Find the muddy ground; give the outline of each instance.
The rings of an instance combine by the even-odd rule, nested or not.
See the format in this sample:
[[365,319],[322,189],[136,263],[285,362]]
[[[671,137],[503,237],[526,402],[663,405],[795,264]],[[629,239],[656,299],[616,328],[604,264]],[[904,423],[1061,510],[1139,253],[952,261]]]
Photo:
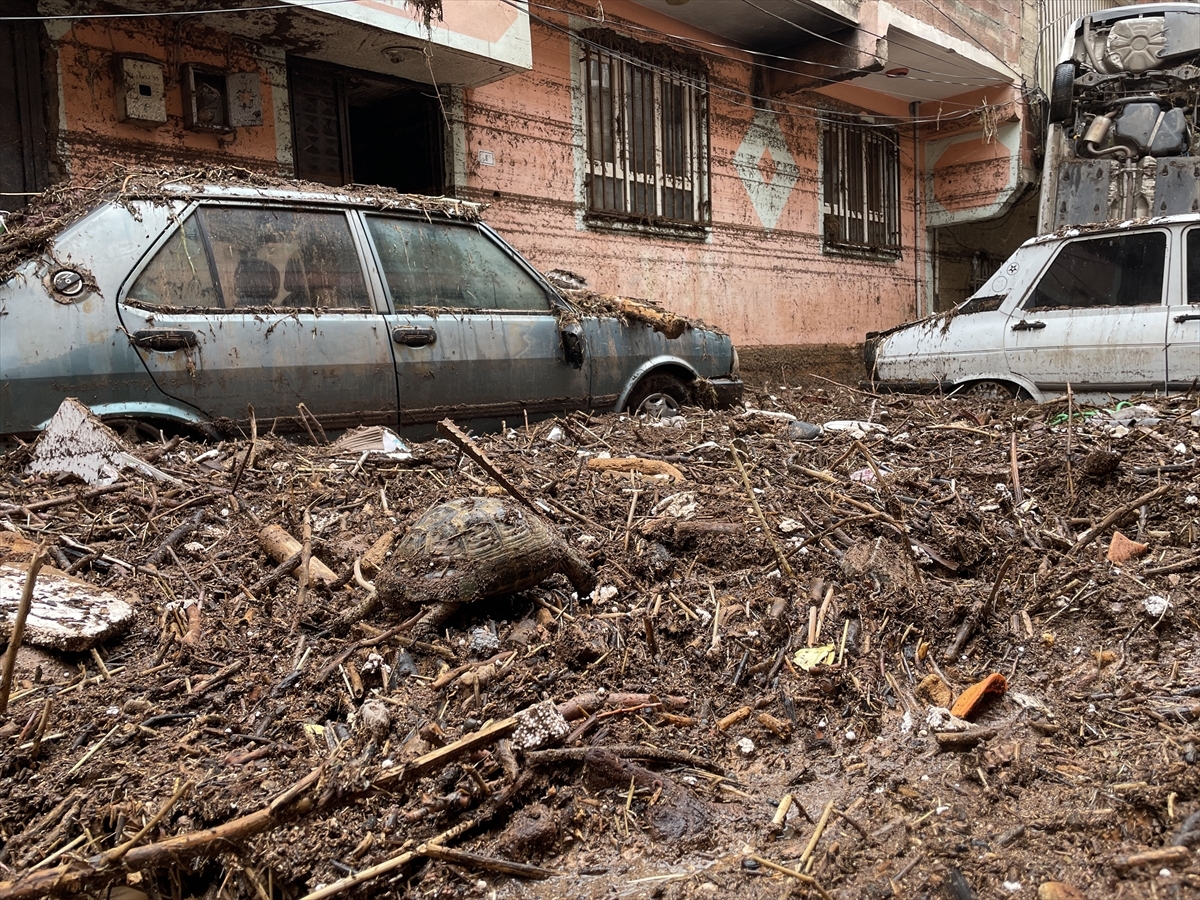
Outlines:
[[[47,541],[51,565],[135,601],[135,624],[90,651],[66,654],[22,647],[7,714],[0,722],[0,898],[66,893],[110,897],[722,897],[1179,898],[1200,896],[1200,767],[1196,766],[1200,696],[1197,607],[1200,430],[1190,417],[1197,398],[1143,399],[1154,411],[1067,413],[1067,406],[871,396],[825,383],[785,384],[769,378],[746,398],[759,413],[689,411],[677,422],[579,415],[475,437],[475,445],[597,570],[595,598],[577,598],[562,574],[516,594],[462,608],[435,636],[413,639],[410,610],[382,609],[340,634],[335,620],[367,597],[375,542],[443,499],[506,494],[486,471],[448,440],[413,444],[411,459],[362,454],[260,433],[254,442],[139,444],[135,452],[183,483],[173,486],[126,470],[114,490],[25,474],[28,448],[0,457],[0,516],[11,564],[27,567],[30,542]],[[332,585],[287,574],[258,538],[270,524],[281,525],[337,576]],[[999,673],[963,733],[929,725],[930,706],[951,706],[968,687]],[[541,746],[507,717],[546,701],[568,720],[568,735],[550,714]],[[883,425],[800,440],[786,413],[812,423],[857,419]],[[1146,548],[1118,565],[1105,558],[1116,529]],[[588,464],[603,456],[641,459],[632,473]]]

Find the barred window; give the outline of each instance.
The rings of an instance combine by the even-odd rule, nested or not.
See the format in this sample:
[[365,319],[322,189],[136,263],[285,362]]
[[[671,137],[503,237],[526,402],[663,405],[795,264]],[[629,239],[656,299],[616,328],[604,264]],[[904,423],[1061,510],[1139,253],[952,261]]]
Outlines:
[[585,172],[589,213],[595,216],[639,220],[655,224],[698,225],[709,220],[706,111],[703,69],[670,48],[649,47],[602,32],[584,32],[582,66],[587,163]]
[[900,256],[901,246],[899,203],[899,162],[898,135],[895,129],[870,126],[846,118],[834,117],[825,121],[823,136],[823,180],[824,248],[831,252],[850,251],[894,258]]

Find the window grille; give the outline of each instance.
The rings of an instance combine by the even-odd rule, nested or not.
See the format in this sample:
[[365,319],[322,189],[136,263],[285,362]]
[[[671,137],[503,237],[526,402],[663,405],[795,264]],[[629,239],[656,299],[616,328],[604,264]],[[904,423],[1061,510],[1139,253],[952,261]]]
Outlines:
[[824,245],[827,250],[860,252],[895,257],[900,256],[899,179],[898,136],[894,128],[871,127],[844,118],[829,118],[825,123],[823,138],[823,179]]
[[620,47],[598,46],[591,38],[584,44],[582,63],[587,160],[586,177],[589,212],[596,215],[663,223],[701,224],[708,219],[706,110],[703,71],[678,61],[674,52],[666,48],[643,60],[632,57],[640,45],[622,42]]

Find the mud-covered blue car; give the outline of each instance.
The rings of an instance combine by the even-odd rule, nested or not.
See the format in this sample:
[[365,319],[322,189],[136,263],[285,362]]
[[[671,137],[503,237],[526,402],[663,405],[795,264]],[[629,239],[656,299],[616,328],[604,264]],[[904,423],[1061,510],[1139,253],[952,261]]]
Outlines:
[[478,207],[457,201],[381,193],[318,191],[282,186],[182,185],[103,198],[17,261],[0,268],[0,434],[30,433],[42,429],[65,397],[76,397],[104,419],[236,434],[253,414],[261,427],[295,431],[316,420],[325,430],[376,423],[412,432],[446,417],[475,422],[517,421],[579,409],[670,412],[691,399],[721,406],[741,398],[736,353],[728,336],[696,323],[664,330],[654,309],[639,319],[587,301],[586,291],[560,291],[479,220]]

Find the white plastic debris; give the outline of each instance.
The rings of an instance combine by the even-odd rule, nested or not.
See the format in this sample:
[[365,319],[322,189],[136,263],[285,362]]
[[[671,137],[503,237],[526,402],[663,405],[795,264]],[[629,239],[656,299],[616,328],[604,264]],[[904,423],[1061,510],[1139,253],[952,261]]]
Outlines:
[[834,420],[823,424],[826,431],[841,432],[857,432],[864,435],[869,432],[888,433],[887,427],[882,424],[857,420]]
[[593,591],[590,596],[591,600],[596,603],[605,603],[617,596],[619,592],[618,588],[612,585],[599,585]]
[[556,425],[551,428],[551,429],[546,436],[546,440],[552,442],[557,442],[562,440],[565,434],[563,430],[560,426]]
[[744,737],[737,741],[736,746],[739,752],[747,756],[752,755],[755,751],[756,747],[752,739]]
[[396,433],[383,426],[362,426],[346,432],[329,446],[334,453],[382,453],[390,456],[404,454],[397,458],[411,458],[410,448]]
[[697,505],[695,492],[688,491],[671,494],[665,497],[652,508],[652,515],[665,515],[681,519],[691,519],[695,514]]
[[1143,605],[1147,615],[1153,618],[1159,618],[1164,615],[1170,607],[1170,603],[1167,598],[1157,595],[1152,595],[1147,597],[1143,601]]
[[779,411],[764,410],[752,408],[747,408],[743,415],[747,417],[757,416],[777,419],[787,421],[793,421],[798,420],[796,416],[790,413]]
[[926,723],[930,730],[941,732],[947,732],[966,731],[971,727],[970,723],[952,715],[948,709],[941,707],[930,707],[927,714]]

